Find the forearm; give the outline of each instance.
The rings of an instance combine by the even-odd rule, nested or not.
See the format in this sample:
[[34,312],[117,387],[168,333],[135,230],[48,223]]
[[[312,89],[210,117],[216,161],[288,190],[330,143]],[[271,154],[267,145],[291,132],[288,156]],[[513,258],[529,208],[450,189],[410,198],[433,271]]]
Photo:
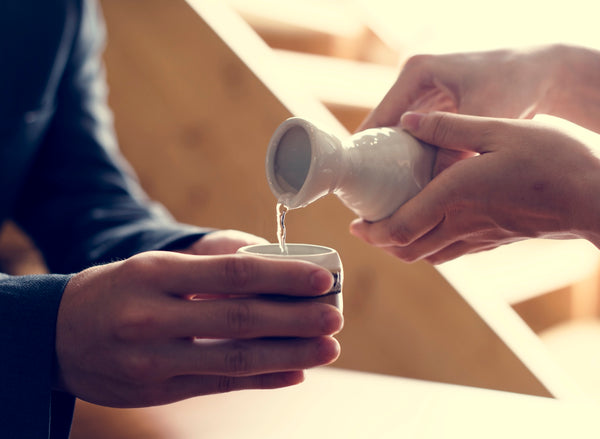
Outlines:
[[12,213],[15,220],[33,239],[42,252],[51,271],[57,273],[75,272],[92,265],[124,258],[145,250],[170,248],[174,245],[185,247],[207,230],[177,224],[161,206],[150,201],[140,186],[135,176],[119,151],[107,102],[107,87],[105,83],[101,57],[103,25],[91,2],[83,2],[81,13],[81,25],[54,96],[55,108],[36,152],[35,159],[25,177]]
[[159,205],[146,204],[127,194],[112,197],[105,194],[97,199],[93,205],[86,203],[84,197],[59,196],[46,198],[38,198],[32,193],[27,199],[28,203],[18,209],[15,219],[28,232],[42,252],[49,269],[54,273],[70,273],[79,271],[90,266],[125,258],[144,251],[153,250],[173,250],[187,247],[211,230],[175,222]]

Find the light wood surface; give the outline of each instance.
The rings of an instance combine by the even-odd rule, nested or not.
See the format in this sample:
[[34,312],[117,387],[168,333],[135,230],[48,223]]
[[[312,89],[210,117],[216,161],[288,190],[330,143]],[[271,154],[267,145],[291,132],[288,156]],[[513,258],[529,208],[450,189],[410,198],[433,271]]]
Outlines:
[[[277,67],[268,49],[251,30],[216,1],[146,0],[142,9],[135,0],[103,0],[109,35],[106,57],[112,104],[122,149],[132,163],[148,193],[165,204],[179,220],[213,227],[242,229],[275,240],[275,199],[267,187],[264,171],[265,146],[277,125],[290,115],[307,116],[341,135],[347,133],[323,106],[277,76]],[[462,297],[433,266],[422,263],[406,265],[350,236],[346,229],[353,216],[335,197],[327,197],[306,208],[288,213],[288,237],[291,242],[309,242],[332,246],[340,252],[345,268],[345,328],[339,337],[343,353],[338,362],[339,367],[541,395],[555,394],[566,388],[558,371],[549,372],[542,383],[532,370],[543,367],[543,353],[534,336],[509,307],[494,309],[496,323],[490,327],[489,319]],[[514,344],[521,344],[520,337],[526,342],[517,356]],[[503,337],[501,321],[511,329]]]
[[[600,438],[600,426],[597,421],[597,404],[567,403],[553,399],[429,382],[328,368],[322,368],[308,372],[306,381],[298,386],[272,391],[248,391],[197,398],[161,407],[133,410],[120,410],[104,408],[94,411],[94,428],[86,432],[86,439],[114,438],[125,439],[237,439],[304,439],[308,438],[353,439],[401,439],[526,438]],[[81,435],[80,426],[77,421],[73,427],[73,436]],[[83,413],[90,408],[83,404],[79,408]]]

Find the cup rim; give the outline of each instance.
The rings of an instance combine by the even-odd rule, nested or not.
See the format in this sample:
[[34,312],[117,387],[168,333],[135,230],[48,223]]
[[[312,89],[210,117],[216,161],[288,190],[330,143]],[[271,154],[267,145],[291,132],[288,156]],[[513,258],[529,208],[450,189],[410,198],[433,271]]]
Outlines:
[[[331,255],[337,255],[338,253],[335,249],[322,245],[303,243],[287,243],[286,246],[288,250],[288,253],[284,254],[280,252],[280,248],[278,243],[270,243],[268,244],[256,244],[244,246],[238,249],[238,253],[250,254],[250,255],[270,257],[292,258],[305,257],[321,257]],[[255,251],[261,249],[270,250],[274,249],[278,251],[267,251],[265,252]],[[307,252],[298,250],[303,249],[311,249]]]

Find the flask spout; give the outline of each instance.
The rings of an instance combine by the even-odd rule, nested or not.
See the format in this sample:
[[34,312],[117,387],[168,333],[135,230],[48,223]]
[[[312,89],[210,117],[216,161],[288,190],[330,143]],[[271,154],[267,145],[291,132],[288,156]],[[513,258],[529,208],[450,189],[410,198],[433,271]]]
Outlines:
[[304,119],[295,117],[288,119],[281,124],[275,131],[269,143],[266,161],[266,174],[269,187],[277,199],[291,209],[303,207],[313,202],[332,191],[337,173],[336,152],[340,146],[340,141],[333,136],[318,129],[311,123]]
[[294,194],[300,191],[305,182],[310,168],[311,158],[311,145],[309,136],[303,128],[299,126],[291,126],[281,137],[276,147],[274,158],[274,175],[277,183],[284,192]]

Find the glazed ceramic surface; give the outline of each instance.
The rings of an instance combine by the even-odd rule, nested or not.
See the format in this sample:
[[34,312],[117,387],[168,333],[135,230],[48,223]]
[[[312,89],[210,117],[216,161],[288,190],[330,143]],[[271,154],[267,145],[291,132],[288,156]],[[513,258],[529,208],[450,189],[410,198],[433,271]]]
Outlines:
[[268,183],[274,195],[291,209],[303,207],[330,193],[337,195],[344,204],[363,219],[374,221],[382,219],[390,215],[409,199],[413,197],[431,180],[436,148],[420,142],[400,128],[374,128],[357,133],[343,141],[302,118],[290,118],[282,123],[273,134],[267,151],[266,170]]
[[334,277],[334,283],[330,291],[322,296],[310,297],[310,300],[320,301],[331,304],[337,307],[341,310],[343,307],[342,292],[343,276],[343,266],[339,255],[337,251],[331,248],[317,245],[290,243],[286,245],[287,249],[287,253],[282,253],[279,244],[259,244],[246,246],[238,249],[238,253],[246,254],[274,259],[291,259],[302,260],[314,263],[325,268],[331,272]]

